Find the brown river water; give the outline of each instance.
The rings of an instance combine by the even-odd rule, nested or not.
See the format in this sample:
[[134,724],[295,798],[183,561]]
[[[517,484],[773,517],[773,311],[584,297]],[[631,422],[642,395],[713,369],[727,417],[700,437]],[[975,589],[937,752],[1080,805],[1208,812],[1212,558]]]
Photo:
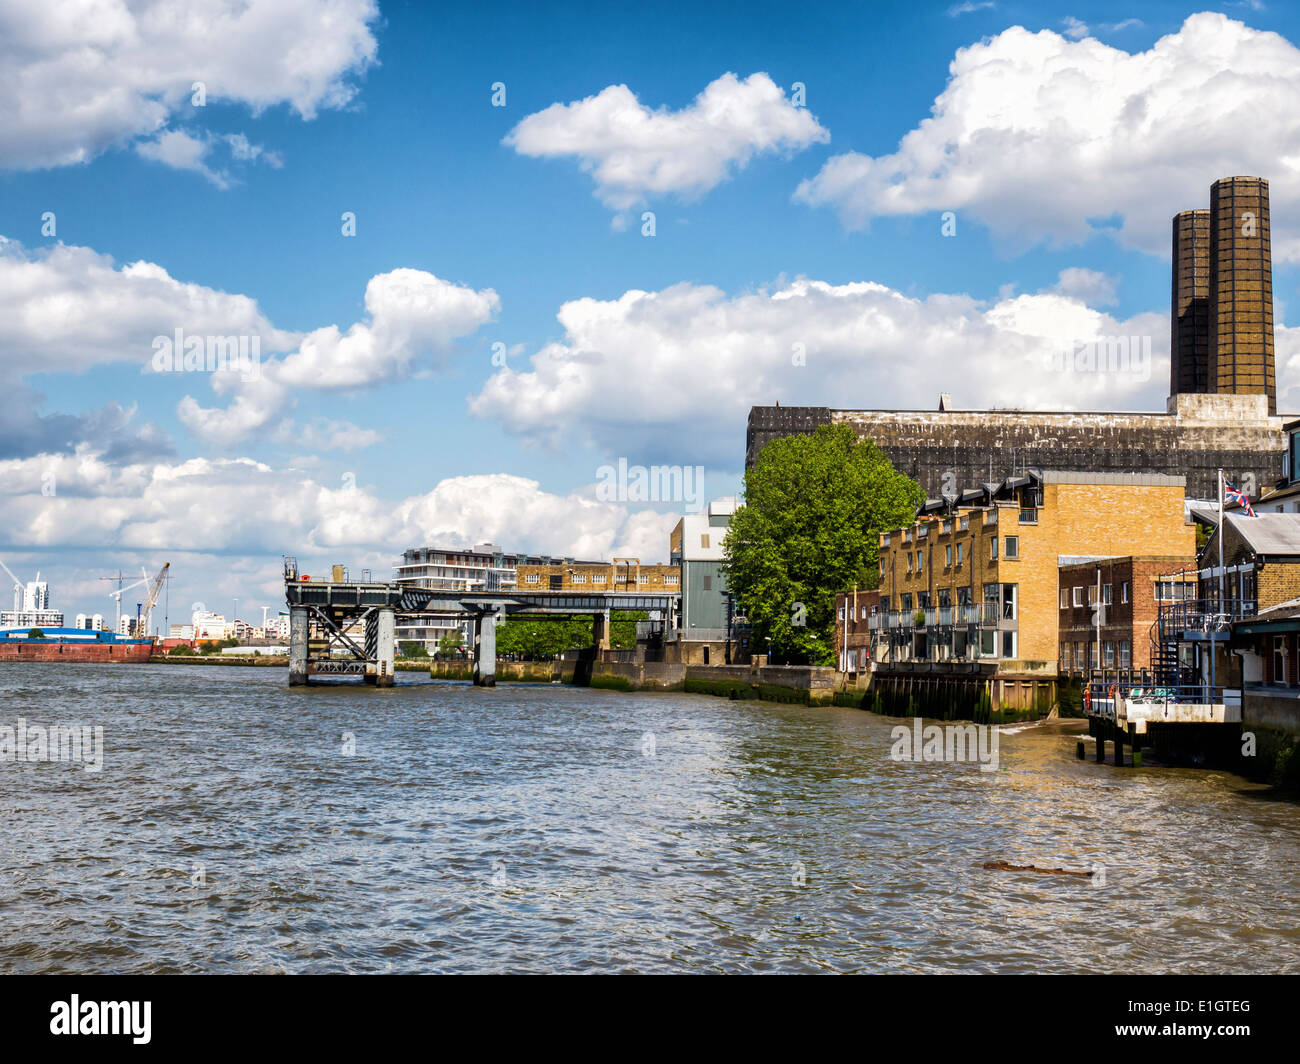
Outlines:
[[[0,726],[102,726],[102,764],[0,760],[0,972],[1142,972],[1300,972],[1300,809],[1228,773],[1147,767],[1135,771],[1074,760],[1074,737],[1048,727],[1001,733],[997,772],[970,763],[892,761],[894,721],[860,711],[530,685],[481,690],[401,673],[393,690],[338,685],[288,689],[281,668],[20,665],[0,665]],[[985,871],[995,861],[1105,872],[1092,878]]]

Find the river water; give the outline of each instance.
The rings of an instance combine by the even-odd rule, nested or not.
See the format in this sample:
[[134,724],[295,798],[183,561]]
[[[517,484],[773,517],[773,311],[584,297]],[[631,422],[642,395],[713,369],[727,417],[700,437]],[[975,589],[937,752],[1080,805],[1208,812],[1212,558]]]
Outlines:
[[[1001,735],[998,772],[965,763],[891,761],[893,721],[860,711],[529,685],[482,690],[402,674],[391,691],[339,685],[289,689],[280,668],[0,665],[0,726],[71,724],[103,727],[103,768],[53,761],[0,761],[0,972],[1167,972],[1300,972],[1300,806],[1269,799],[1241,778],[1207,770],[1121,769],[1074,760],[1074,737],[1038,727]],[[1094,879],[985,871],[988,861],[1105,871]]]

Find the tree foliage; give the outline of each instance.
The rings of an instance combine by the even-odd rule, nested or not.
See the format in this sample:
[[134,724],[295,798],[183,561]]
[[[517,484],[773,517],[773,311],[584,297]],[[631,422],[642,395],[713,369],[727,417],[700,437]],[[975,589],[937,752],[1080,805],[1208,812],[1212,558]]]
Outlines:
[[438,645],[439,654],[450,655],[460,648],[464,642],[462,634],[459,629],[452,629],[444,634],[440,639]]
[[739,614],[746,615],[753,631],[753,647],[762,652],[770,643],[773,660],[832,664],[836,594],[853,588],[868,589],[878,586],[879,532],[911,524],[924,496],[919,484],[895,470],[884,453],[869,440],[861,440],[850,426],[822,426],[813,434],[779,438],[766,445],[745,475],[745,504],[732,518],[725,543],[724,571]]
[[512,655],[531,660],[547,660],[558,656],[566,650],[590,647],[593,641],[591,618],[551,618],[537,620],[510,617],[505,623],[499,624],[496,631],[496,649],[499,656]]

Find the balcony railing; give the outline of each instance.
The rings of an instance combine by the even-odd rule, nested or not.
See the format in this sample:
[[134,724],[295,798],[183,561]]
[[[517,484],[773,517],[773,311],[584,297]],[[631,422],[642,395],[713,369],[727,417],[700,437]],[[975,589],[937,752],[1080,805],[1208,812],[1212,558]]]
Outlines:
[[1255,616],[1255,603],[1250,600],[1226,598],[1221,602],[1214,599],[1193,599],[1159,602],[1158,626],[1160,638],[1167,641],[1176,638],[1179,633],[1193,632],[1220,637],[1225,633],[1227,624]]
[[995,525],[998,523],[998,510],[995,508],[989,510],[984,513],[984,523],[986,526]]
[[1018,523],[1023,524],[1037,524],[1038,520],[1038,510],[1035,508],[1020,508],[1018,518]]

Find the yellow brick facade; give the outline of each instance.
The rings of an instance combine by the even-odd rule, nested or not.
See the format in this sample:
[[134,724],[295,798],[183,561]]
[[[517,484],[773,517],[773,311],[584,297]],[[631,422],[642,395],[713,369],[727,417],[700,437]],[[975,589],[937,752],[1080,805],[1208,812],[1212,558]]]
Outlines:
[[598,593],[619,592],[671,593],[680,591],[680,566],[661,564],[641,565],[637,559],[617,559],[608,563],[573,562],[548,564],[520,564],[516,572],[516,587],[522,591],[553,591]]
[[[895,638],[926,595],[931,610],[940,607],[945,596],[955,608],[964,595],[976,606],[991,598],[985,585],[997,585],[996,600],[978,614],[977,647],[963,656],[998,660],[1000,670],[1036,672],[1054,669],[1059,650],[1059,567],[1061,557],[1195,554],[1195,527],[1185,519],[1181,477],[1117,477],[1045,472],[1039,489],[1042,500],[1025,496],[922,518],[913,526],[881,535],[881,610],[894,612]],[[939,661],[952,654],[951,634],[945,654],[937,615],[926,618],[926,658]],[[913,641],[911,649],[893,652],[892,661],[912,657],[921,644]],[[1014,630],[1010,657],[1003,633]],[[1006,599],[1014,597],[1013,617],[1007,618]],[[890,660],[883,645],[877,650],[877,660]],[[994,653],[987,653],[990,630]],[[1006,592],[1002,585],[1014,585],[1014,592]],[[962,615],[953,613],[955,627]],[[882,633],[893,622],[881,623]]]

